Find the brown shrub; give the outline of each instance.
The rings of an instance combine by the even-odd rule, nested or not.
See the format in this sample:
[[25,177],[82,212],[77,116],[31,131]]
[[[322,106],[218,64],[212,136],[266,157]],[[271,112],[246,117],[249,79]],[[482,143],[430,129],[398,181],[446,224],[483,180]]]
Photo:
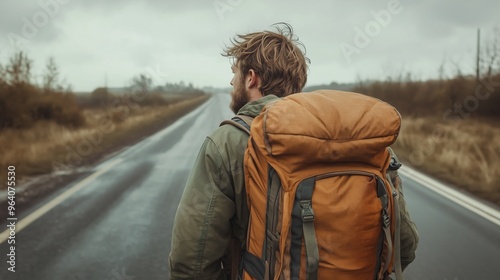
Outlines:
[[[364,83],[360,83],[355,87],[354,91],[362,93],[378,98],[387,102],[394,106],[404,115],[417,117],[432,116],[443,116],[444,112],[450,109],[454,110],[455,106],[464,106],[474,107],[474,98],[477,98],[477,108],[468,111],[478,117],[487,117],[500,118],[500,73],[487,79],[483,79],[478,85],[475,78],[458,75],[452,79],[440,80],[418,81],[389,80],[384,82]],[[478,89],[485,98],[478,98]],[[472,102],[467,105],[466,102]]]
[[73,94],[60,92],[44,93],[39,89],[31,85],[24,84],[19,86],[9,86],[0,93],[0,129],[10,128],[21,129],[26,129],[32,127],[34,123],[40,120],[53,121],[59,124],[70,127],[79,127],[85,124],[84,118]]
[[31,82],[32,78],[31,72],[32,66],[32,61],[22,51],[14,55],[10,60],[9,64],[4,67],[0,64],[0,130],[11,129],[27,129],[33,126],[37,121],[52,121],[67,127],[79,127],[85,124],[84,118],[73,94],[62,90],[62,85],[57,85],[57,68],[52,59],[50,64],[52,72],[43,77],[51,80],[44,89]]

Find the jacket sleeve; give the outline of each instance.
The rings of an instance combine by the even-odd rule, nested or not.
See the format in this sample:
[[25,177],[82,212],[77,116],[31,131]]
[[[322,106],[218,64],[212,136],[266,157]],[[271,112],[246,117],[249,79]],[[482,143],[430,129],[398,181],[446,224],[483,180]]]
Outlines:
[[216,145],[210,138],[206,138],[188,178],[185,188],[176,213],[172,234],[171,250],[169,255],[170,279],[225,279],[221,266],[221,259],[225,253],[231,238],[231,219],[235,212],[234,201],[221,191],[221,187],[230,184],[230,173],[225,169],[221,155]]
[[[397,188],[399,193],[398,197],[399,209],[400,209],[401,225],[400,231],[401,237],[401,262],[403,271],[411,262],[413,262],[416,256],[415,253],[419,241],[419,237],[416,225],[411,219],[407,206],[405,199],[402,181],[399,175],[397,170],[389,170],[388,173],[394,186]],[[391,150],[391,153],[397,162],[397,158]]]

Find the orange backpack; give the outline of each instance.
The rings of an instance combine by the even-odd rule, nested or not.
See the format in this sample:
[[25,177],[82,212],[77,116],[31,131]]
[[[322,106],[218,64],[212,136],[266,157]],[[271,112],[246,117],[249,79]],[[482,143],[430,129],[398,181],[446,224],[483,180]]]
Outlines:
[[356,93],[328,90],[307,93],[293,94],[268,104],[254,120],[246,116],[237,116],[231,121],[225,121],[249,132],[250,136],[244,158],[245,180],[250,216],[246,247],[242,260],[241,279],[331,279],[340,280],[389,279],[389,275],[394,269],[398,280],[402,279],[399,250],[399,216],[396,190],[386,174],[391,158],[388,146],[395,142],[399,132],[401,119],[396,109],[380,100]]

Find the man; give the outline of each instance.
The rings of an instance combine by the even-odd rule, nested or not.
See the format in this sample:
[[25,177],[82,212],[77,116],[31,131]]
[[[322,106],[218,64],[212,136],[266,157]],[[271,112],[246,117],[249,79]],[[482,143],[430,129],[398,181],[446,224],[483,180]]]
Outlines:
[[[243,157],[248,138],[246,133],[230,125],[220,127],[207,137],[190,174],[175,217],[172,239],[172,245],[169,259],[171,279],[228,279],[227,266],[222,264],[227,253],[231,238],[235,238],[245,245],[248,220],[249,216],[246,197],[243,168]],[[232,45],[226,49],[223,55],[235,59],[231,68],[234,74],[231,84],[233,88],[230,107],[234,113],[255,117],[268,102],[302,90],[307,80],[307,65],[309,61],[302,50],[302,45],[294,36],[290,25],[285,24],[277,26],[277,32],[266,31],[237,36]],[[409,219],[404,200],[401,200],[402,210],[402,262],[404,267],[413,261],[417,238],[413,223]]]

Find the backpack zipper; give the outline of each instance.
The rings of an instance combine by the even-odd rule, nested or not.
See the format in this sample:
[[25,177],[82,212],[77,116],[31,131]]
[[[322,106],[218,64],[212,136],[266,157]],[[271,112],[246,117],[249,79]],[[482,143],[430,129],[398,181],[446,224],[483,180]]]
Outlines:
[[377,179],[378,176],[376,174],[364,171],[356,170],[352,170],[350,171],[344,171],[330,172],[315,176],[316,180],[319,180],[331,177],[339,176],[344,175],[359,175],[373,177],[371,178]]

